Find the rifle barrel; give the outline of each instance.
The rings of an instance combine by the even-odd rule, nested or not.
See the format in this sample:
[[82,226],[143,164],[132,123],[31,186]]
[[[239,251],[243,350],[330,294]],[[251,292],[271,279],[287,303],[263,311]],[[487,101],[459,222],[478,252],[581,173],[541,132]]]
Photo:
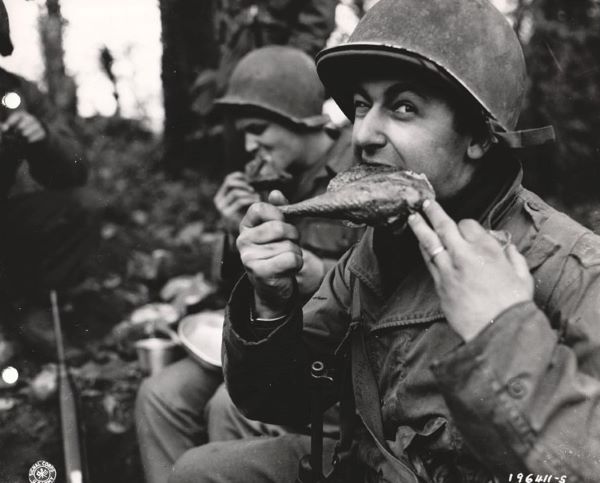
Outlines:
[[58,365],[58,383],[62,438],[63,443],[66,478],[66,483],[83,483],[83,469],[81,447],[79,435],[79,427],[77,417],[77,405],[73,386],[69,376],[68,370],[65,359],[64,347],[56,291],[52,290],[50,294],[57,347]]

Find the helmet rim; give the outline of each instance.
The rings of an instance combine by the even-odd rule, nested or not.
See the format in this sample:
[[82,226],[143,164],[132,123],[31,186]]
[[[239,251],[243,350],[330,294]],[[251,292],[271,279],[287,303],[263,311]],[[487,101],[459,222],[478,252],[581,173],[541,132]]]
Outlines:
[[215,105],[219,106],[222,108],[228,108],[232,109],[249,107],[258,109],[285,119],[293,124],[303,127],[310,128],[316,128],[324,126],[329,122],[329,117],[324,114],[301,118],[290,115],[290,113],[284,111],[256,100],[250,100],[239,96],[231,95],[225,95],[215,101]]

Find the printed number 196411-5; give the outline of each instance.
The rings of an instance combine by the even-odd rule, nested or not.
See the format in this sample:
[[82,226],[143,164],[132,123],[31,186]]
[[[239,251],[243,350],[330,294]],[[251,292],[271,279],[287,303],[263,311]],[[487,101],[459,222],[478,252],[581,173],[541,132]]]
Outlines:
[[511,473],[509,476],[508,482],[523,483],[567,483],[567,479],[566,475],[556,476],[548,474],[544,475],[532,474],[526,474],[522,473],[514,474]]

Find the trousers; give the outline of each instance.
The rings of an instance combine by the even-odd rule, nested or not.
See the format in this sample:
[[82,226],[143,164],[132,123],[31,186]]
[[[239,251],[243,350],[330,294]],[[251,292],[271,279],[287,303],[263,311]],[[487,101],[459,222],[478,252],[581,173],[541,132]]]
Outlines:
[[[206,413],[208,424],[209,443],[189,450],[177,461],[168,483],[295,483],[298,476],[299,460],[310,452],[310,436],[285,427],[249,420],[242,415],[232,402],[225,387],[221,385],[207,406]],[[324,437],[324,467],[326,471],[330,470],[336,438]]]
[[[206,369],[187,357],[169,366],[158,374],[147,379],[142,383],[136,399],[135,415],[142,465],[147,483],[186,482],[253,482],[294,482],[298,474],[299,459],[310,452],[310,437],[291,428],[250,420],[242,415],[231,400],[222,380],[221,373]],[[337,433],[330,431],[324,441],[324,463],[326,468],[332,457]]]
[[188,450],[207,441],[204,411],[208,402],[222,382],[223,378],[221,372],[208,370],[189,358],[185,358],[167,367],[157,374],[144,380],[141,385],[137,395],[135,409],[135,418],[142,465],[147,483],[166,483],[176,460]]

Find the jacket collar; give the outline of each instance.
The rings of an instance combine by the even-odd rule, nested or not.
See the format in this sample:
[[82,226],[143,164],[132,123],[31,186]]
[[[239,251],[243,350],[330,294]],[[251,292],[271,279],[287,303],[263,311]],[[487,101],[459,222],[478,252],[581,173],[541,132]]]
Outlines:
[[329,181],[340,172],[348,169],[352,166],[354,159],[352,154],[351,137],[351,132],[347,127],[340,130],[328,130],[329,135],[334,139],[332,144],[314,166],[308,171],[304,173],[298,183],[298,187],[290,198],[290,202],[297,202],[321,193],[326,187]]

